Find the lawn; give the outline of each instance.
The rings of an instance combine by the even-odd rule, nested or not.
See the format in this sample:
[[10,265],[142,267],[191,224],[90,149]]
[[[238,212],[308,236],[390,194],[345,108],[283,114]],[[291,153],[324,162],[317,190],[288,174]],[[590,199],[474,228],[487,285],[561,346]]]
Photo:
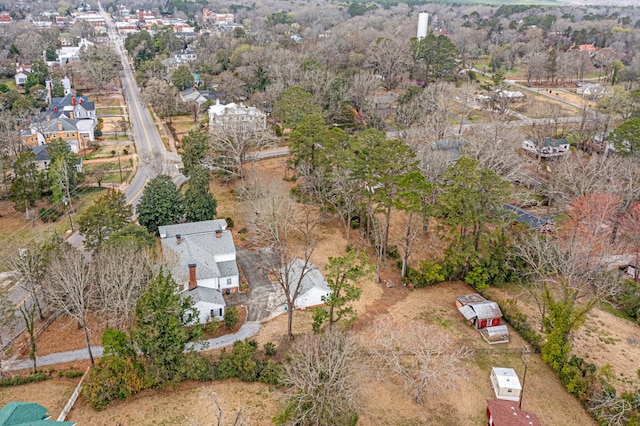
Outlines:
[[[33,241],[40,242],[54,234],[62,235],[69,230],[69,219],[67,215],[62,215],[55,223],[44,223],[38,220],[34,223],[25,219],[23,213],[14,211],[11,201],[0,202],[0,239],[2,243],[0,250],[0,268],[4,269],[7,259],[15,253],[28,242]],[[101,195],[102,190],[97,188],[87,188],[79,193],[78,198],[74,203],[75,212],[72,215],[72,219],[80,212],[93,203],[94,200]],[[64,205],[61,204],[56,206],[57,210],[61,213],[66,212]],[[51,207],[46,203],[40,203],[36,209]]]
[[123,109],[119,106],[115,107],[97,107],[96,109],[96,113],[98,117],[104,116],[107,115],[123,115]]
[[133,152],[132,148],[127,139],[122,140],[123,143],[104,145],[97,150],[90,153],[83,158],[86,160],[100,159],[107,158],[114,158],[116,157],[112,152],[124,154],[124,150],[127,150],[128,154]]

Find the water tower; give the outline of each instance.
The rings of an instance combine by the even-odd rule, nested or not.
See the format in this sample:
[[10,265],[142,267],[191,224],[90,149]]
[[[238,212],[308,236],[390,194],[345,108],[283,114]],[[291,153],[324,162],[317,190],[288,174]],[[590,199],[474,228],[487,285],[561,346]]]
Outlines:
[[417,38],[420,39],[426,37],[427,33],[429,17],[429,14],[424,12],[420,12],[418,18]]

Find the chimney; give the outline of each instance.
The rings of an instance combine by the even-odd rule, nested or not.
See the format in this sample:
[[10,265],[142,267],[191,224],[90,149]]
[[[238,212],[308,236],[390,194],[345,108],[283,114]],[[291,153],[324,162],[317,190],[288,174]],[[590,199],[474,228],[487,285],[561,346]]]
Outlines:
[[48,114],[46,117],[46,121],[50,121],[50,117]]
[[58,131],[62,131],[63,130],[63,126],[62,121],[59,120],[58,123]]
[[181,242],[181,234],[176,234],[176,244],[178,244],[178,246]]
[[76,105],[76,101],[75,97],[73,97],[71,98],[72,106],[75,106]]
[[216,230],[215,229],[215,234],[216,238],[221,238],[222,234],[222,230],[220,229]]
[[194,263],[192,264],[188,264],[189,272],[189,285],[188,289],[191,290],[195,289],[197,287],[196,272],[196,264]]
[[74,119],[74,112],[72,111],[69,112],[69,117],[70,119]]
[[79,103],[82,104],[83,103],[83,99],[81,96],[79,99]]

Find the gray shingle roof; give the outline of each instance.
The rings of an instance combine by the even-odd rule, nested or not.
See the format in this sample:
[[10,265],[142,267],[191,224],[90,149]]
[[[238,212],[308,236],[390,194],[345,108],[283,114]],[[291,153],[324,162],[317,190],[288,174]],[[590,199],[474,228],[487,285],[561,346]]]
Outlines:
[[[189,274],[188,264],[196,264],[196,280],[234,276],[239,274],[235,261],[228,261],[216,262],[216,256],[235,254],[235,247],[231,232],[227,230],[221,230],[222,226],[226,227],[226,223],[223,219],[163,226],[159,227],[162,246],[165,253],[173,252],[179,257],[179,276],[186,278]],[[216,237],[216,230],[221,231],[220,237]],[[180,235],[180,243],[178,243],[176,235]]]
[[226,306],[226,303],[220,291],[219,290],[207,287],[198,286],[194,289],[185,291],[181,293],[183,297],[191,297],[194,303],[201,302],[199,301],[210,303]]
[[537,216],[525,210],[513,205],[509,204],[503,204],[503,209],[516,213],[516,222],[521,223],[525,223],[534,229],[537,229],[548,223],[552,223],[551,219],[547,217],[543,217]]
[[[330,291],[326,281],[320,271],[313,264],[308,264],[307,267],[308,271],[303,278],[301,282],[301,288],[298,295],[303,295],[313,288],[317,287],[323,290]],[[300,259],[296,259],[289,264],[289,280],[291,284],[290,289],[291,295],[296,291],[298,282],[304,266],[304,261]],[[282,274],[285,271],[281,271]]]

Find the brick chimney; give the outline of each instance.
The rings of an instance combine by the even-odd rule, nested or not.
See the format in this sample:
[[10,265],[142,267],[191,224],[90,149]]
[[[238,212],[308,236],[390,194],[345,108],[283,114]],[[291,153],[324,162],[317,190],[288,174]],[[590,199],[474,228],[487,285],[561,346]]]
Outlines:
[[176,243],[178,246],[181,242],[181,234],[176,234]]
[[192,264],[188,264],[189,272],[189,285],[188,289],[191,290],[195,289],[197,287],[196,272],[196,264],[194,263]]
[[58,121],[58,131],[62,131],[63,129],[63,125],[62,121]]
[[215,230],[215,234],[216,238],[221,238],[222,234],[222,230],[218,229],[220,230]]
[[72,111],[69,112],[69,117],[70,119],[74,119],[74,112]]
[[76,105],[76,101],[75,97],[72,97],[71,100],[72,106],[75,106]]

